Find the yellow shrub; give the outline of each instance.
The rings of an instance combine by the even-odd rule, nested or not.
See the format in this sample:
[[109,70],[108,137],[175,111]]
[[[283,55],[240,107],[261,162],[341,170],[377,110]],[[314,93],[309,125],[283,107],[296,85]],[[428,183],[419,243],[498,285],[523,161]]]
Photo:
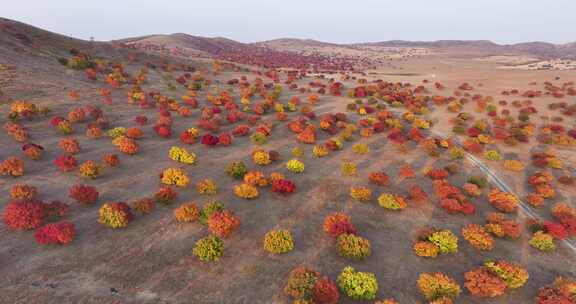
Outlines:
[[304,163],[296,159],[292,159],[286,163],[286,168],[290,171],[296,173],[301,173],[304,171],[305,167]]
[[188,178],[187,174],[183,169],[177,168],[169,168],[165,170],[164,170],[162,174],[161,180],[163,184],[170,185],[175,185],[180,187],[184,187],[188,185],[190,183],[190,179]]
[[245,183],[244,183],[234,187],[234,192],[238,197],[248,199],[252,199],[258,197],[259,193],[258,194],[258,190],[255,186]]
[[169,156],[172,160],[186,164],[194,164],[196,161],[196,156],[194,153],[186,151],[185,149],[174,146],[170,148],[169,152]]
[[358,186],[354,186],[356,187],[351,187],[350,192],[351,197],[355,200],[365,202],[363,201],[368,201],[371,199],[371,195],[372,195],[371,191],[368,187]]

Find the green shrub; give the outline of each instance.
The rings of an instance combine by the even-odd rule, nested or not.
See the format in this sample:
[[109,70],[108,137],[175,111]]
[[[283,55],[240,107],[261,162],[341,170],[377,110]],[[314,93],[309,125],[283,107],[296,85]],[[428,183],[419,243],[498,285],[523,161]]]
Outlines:
[[236,179],[242,179],[247,172],[248,171],[246,165],[242,162],[231,162],[226,168],[226,173],[230,176]]
[[457,236],[452,233],[451,231],[447,230],[440,230],[442,231],[437,231],[431,234],[428,238],[428,240],[438,246],[440,250],[440,253],[444,254],[451,253],[456,253],[458,250],[458,240]]
[[468,179],[468,183],[474,184],[478,186],[478,187],[482,189],[486,187],[488,184],[488,182],[486,178],[485,177],[477,176],[473,176]]
[[337,248],[339,255],[348,258],[355,260],[361,260],[371,255],[371,248],[369,240],[362,237],[351,234],[341,234],[337,239]]
[[337,279],[338,286],[341,292],[352,299],[359,300],[371,300],[375,299],[378,288],[377,279],[373,273],[363,272],[357,272],[352,266],[347,266],[342,270]]
[[208,236],[197,241],[193,249],[193,254],[198,257],[202,261],[218,261],[221,256],[222,256],[223,252],[223,242],[218,237],[214,236]]
[[204,205],[200,214],[200,222],[203,224],[207,224],[207,222],[211,215],[218,212],[222,212],[224,209],[224,207],[220,202],[216,201],[210,201]]

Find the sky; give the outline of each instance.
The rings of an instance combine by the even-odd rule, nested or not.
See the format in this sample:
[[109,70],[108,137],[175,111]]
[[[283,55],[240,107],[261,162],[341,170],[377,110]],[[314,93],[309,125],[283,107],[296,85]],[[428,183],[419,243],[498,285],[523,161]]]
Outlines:
[[138,0],[2,0],[0,16],[27,23],[48,30],[82,39],[109,40],[153,34],[167,34],[179,32],[206,37],[224,37],[244,42],[251,42],[282,38],[306,38],[338,43],[370,42],[390,40],[490,40],[503,44],[532,41],[543,41],[555,43],[576,42],[576,0],[398,0],[394,1],[382,0],[267,0],[166,0],[162,1]]

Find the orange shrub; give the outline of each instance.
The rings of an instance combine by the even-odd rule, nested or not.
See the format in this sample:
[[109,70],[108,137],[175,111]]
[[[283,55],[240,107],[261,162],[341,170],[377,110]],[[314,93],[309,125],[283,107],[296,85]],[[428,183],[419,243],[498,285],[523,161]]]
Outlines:
[[166,186],[161,186],[158,192],[155,193],[155,199],[158,203],[167,204],[174,202],[174,201],[177,197],[177,192],[170,187]]
[[84,177],[92,178],[93,179],[97,177],[100,173],[100,167],[95,161],[89,160],[80,165],[79,168],[79,174]]
[[473,296],[484,297],[494,297],[499,296],[503,294],[507,287],[506,283],[497,276],[492,273],[488,268],[484,267],[480,267],[476,269],[465,273],[465,282],[464,286],[468,289]]
[[21,160],[15,157],[9,157],[0,163],[0,175],[6,175],[14,177],[20,176],[24,175],[24,162]]
[[153,200],[149,198],[144,198],[135,201],[132,203],[131,208],[139,212],[140,214],[145,215],[150,213],[156,208],[155,204]]
[[203,194],[207,194],[212,195],[217,193],[217,187],[215,182],[211,179],[204,179],[197,183],[196,188],[198,193]]
[[195,203],[191,202],[189,203],[184,203],[174,210],[174,215],[177,221],[180,222],[193,222],[198,220],[200,216],[200,210]]
[[119,165],[120,160],[118,156],[114,154],[108,153],[106,153],[103,158],[104,163],[111,167],[115,167]]
[[519,204],[518,198],[513,194],[496,189],[493,189],[488,195],[488,199],[490,203],[497,209],[502,212],[506,212],[508,213],[516,211]]
[[371,172],[369,175],[369,181],[374,184],[380,186],[387,186],[389,183],[389,179],[388,175],[384,172]]
[[31,200],[35,198],[37,194],[37,190],[34,186],[30,186],[26,184],[14,184],[10,189],[10,194],[12,199],[19,200]]
[[126,137],[121,137],[117,142],[117,146],[119,151],[125,154],[132,155],[136,154],[139,150],[139,146],[133,139]]
[[465,240],[469,242],[471,246],[479,250],[487,251],[492,249],[494,245],[494,240],[491,235],[486,232],[482,226],[475,224],[468,224],[462,228],[462,234]]
[[22,146],[22,150],[25,155],[29,158],[33,160],[39,160],[41,157],[44,150],[42,146],[31,143],[27,143]]
[[132,139],[138,139],[142,137],[143,137],[143,132],[141,129],[133,127],[129,127],[131,128],[127,128],[125,132],[125,136]]
[[80,152],[81,149],[79,144],[77,140],[70,138],[64,138],[59,141],[59,146],[64,152],[72,154],[76,154]]
[[222,238],[226,238],[235,231],[237,230],[240,225],[239,219],[231,212],[226,210],[220,212],[216,212],[210,215],[207,222],[208,228],[210,232]]
[[334,212],[324,218],[323,228],[324,232],[333,237],[337,237],[341,234],[356,234],[356,230],[351,221],[351,217],[343,213],[338,212]]

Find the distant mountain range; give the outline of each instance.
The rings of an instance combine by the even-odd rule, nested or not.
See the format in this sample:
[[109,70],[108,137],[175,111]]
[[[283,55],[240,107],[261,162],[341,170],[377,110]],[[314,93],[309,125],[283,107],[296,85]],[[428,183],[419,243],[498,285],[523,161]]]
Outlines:
[[334,63],[348,65],[347,58],[341,59],[330,58],[332,53],[321,53],[322,49],[331,48],[339,51],[349,49],[370,48],[395,48],[399,47],[416,48],[428,48],[442,51],[466,53],[470,51],[475,54],[491,55],[520,54],[549,59],[553,58],[576,59],[576,42],[564,44],[555,44],[543,42],[529,42],[506,45],[502,45],[486,40],[449,40],[427,41],[409,41],[397,40],[348,44],[330,43],[309,39],[284,38],[253,43],[244,43],[225,38],[217,37],[213,38],[189,35],[183,33],[152,35],[122,39],[108,42],[90,42],[57,34],[9,19],[0,18],[0,50],[14,43],[19,48],[32,47],[42,47],[60,48],[72,46],[106,48],[117,45],[155,51],[169,52],[178,55],[204,57],[216,57],[233,61],[237,59],[236,54],[243,52],[254,54],[256,63],[266,63],[266,56],[271,55],[275,60],[294,61],[296,55],[302,56],[295,61],[301,60],[303,63],[313,61],[323,61],[327,63],[331,60],[345,60]]
[[166,45],[176,45],[180,47],[213,54],[224,49],[232,47],[236,48],[249,46],[266,47],[281,51],[300,51],[304,49],[332,47],[345,48],[370,47],[395,47],[426,48],[457,51],[472,50],[483,53],[496,55],[503,54],[522,54],[540,57],[544,59],[557,58],[576,59],[576,42],[564,44],[555,44],[544,42],[531,42],[503,45],[487,40],[449,40],[427,41],[411,41],[395,40],[376,42],[345,44],[330,43],[309,39],[283,38],[253,43],[244,43],[224,38],[208,38],[179,33],[170,35],[155,35],[119,40],[126,43],[147,43],[156,44],[160,42]]

